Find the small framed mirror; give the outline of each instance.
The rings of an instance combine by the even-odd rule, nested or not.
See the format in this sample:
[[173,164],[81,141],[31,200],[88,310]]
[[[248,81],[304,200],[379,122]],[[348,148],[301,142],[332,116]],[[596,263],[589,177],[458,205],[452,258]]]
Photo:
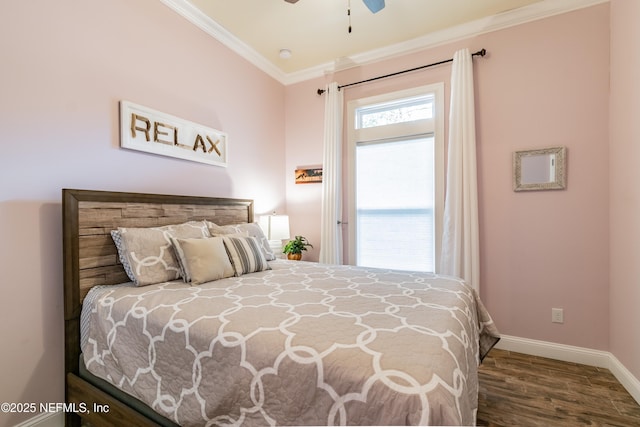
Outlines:
[[566,147],[553,147],[551,148],[521,151],[514,152],[513,157],[513,187],[514,191],[557,190],[566,188]]

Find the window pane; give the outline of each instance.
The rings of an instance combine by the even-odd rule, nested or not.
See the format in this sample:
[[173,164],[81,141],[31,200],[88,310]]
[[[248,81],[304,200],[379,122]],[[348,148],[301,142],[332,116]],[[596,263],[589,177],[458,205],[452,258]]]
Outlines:
[[405,270],[434,272],[434,255],[432,245],[434,240],[433,229],[433,210],[426,209],[422,210],[401,209],[391,210],[357,210],[358,243],[358,252],[357,265],[364,266]]
[[372,127],[413,121],[417,120],[433,118],[433,96],[425,96],[409,98],[397,101],[363,107],[356,110],[356,129],[368,128]]
[[357,190],[356,194],[357,240],[357,265],[408,270],[434,271],[434,138],[425,138],[361,145],[356,147],[356,170]]

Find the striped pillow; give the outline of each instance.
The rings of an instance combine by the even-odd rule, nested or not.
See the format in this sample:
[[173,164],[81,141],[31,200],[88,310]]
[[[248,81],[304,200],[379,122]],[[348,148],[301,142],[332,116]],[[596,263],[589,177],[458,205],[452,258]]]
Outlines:
[[262,271],[271,269],[262,252],[259,244],[256,238],[248,236],[235,236],[221,235],[223,240],[228,254],[236,274],[234,275],[239,276],[249,273]]
[[269,245],[269,242],[260,226],[256,223],[245,223],[230,225],[220,226],[210,221],[204,221],[207,223],[211,235],[216,236],[228,234],[241,234],[251,236],[256,238],[261,248],[262,253],[267,261],[271,261],[277,259],[276,255]]

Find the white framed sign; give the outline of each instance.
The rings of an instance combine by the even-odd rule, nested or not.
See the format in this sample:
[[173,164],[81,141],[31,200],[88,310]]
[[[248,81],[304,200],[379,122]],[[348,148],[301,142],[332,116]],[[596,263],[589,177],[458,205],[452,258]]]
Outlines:
[[226,167],[228,162],[228,137],[226,133],[146,107],[122,100],[120,104],[120,135],[121,147],[156,154]]

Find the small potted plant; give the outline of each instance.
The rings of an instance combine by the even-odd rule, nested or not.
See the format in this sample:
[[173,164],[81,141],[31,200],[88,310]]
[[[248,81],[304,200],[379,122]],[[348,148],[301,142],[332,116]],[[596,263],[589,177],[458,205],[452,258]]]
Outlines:
[[308,247],[313,247],[304,236],[295,236],[294,240],[290,240],[283,248],[283,253],[287,254],[287,258],[290,260],[300,260],[302,257],[302,251],[306,251]]

